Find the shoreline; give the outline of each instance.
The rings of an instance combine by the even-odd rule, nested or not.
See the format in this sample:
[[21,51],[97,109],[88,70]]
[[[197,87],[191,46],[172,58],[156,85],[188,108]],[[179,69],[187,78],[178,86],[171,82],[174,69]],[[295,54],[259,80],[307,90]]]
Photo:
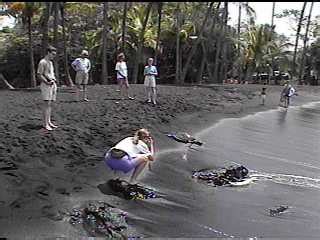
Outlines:
[[[258,94],[262,85],[234,85],[181,87],[171,86],[159,86],[158,93],[159,105],[155,107],[144,103],[144,90],[142,85],[131,86],[133,94],[139,97],[132,101],[123,101],[117,104],[118,96],[115,85],[111,86],[94,86],[89,89],[89,96],[93,100],[88,103],[74,103],[72,99],[73,95],[68,91],[58,93],[58,104],[53,111],[53,118],[59,123],[66,123],[58,129],[49,134],[45,133],[38,128],[41,123],[41,113],[38,103],[41,94],[33,91],[29,92],[7,91],[2,94],[0,107],[3,114],[1,120],[1,129],[0,156],[4,162],[8,160],[16,164],[17,170],[0,171],[0,180],[4,183],[0,190],[1,197],[0,204],[0,237],[21,237],[26,235],[34,237],[79,237],[79,231],[64,220],[60,212],[65,212],[90,200],[100,200],[121,206],[121,201],[115,196],[103,193],[97,187],[113,176],[111,171],[107,169],[102,160],[103,150],[111,146],[119,140],[128,135],[132,134],[134,129],[145,127],[150,129],[156,140],[156,149],[163,151],[183,146],[162,134],[165,132],[184,131],[194,135],[207,129],[225,118],[240,118],[246,115],[277,108],[281,86],[268,86],[266,105],[261,107]],[[315,94],[320,92],[320,87],[297,86],[299,95],[293,101],[293,105],[300,105],[312,101],[319,101],[320,97]],[[16,225],[23,225],[21,232],[17,233]],[[130,211],[130,202],[123,209]],[[143,182],[145,172],[140,178]]]

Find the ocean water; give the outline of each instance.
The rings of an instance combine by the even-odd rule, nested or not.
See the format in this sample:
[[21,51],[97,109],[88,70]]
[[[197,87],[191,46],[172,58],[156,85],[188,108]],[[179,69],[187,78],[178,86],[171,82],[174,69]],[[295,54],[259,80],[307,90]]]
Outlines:
[[[162,198],[136,202],[127,203],[127,208],[133,215],[131,221],[144,236],[161,237],[186,237],[190,238],[217,237],[241,237],[300,238],[320,237],[320,103],[311,103],[301,106],[293,106],[287,110],[282,108],[266,111],[240,118],[224,119],[206,130],[199,132],[196,136],[205,142],[205,146],[189,149],[179,143],[180,147],[160,153],[157,162],[153,167],[153,172],[148,172],[143,180],[144,185],[157,186],[157,190],[162,194]],[[193,170],[208,168],[225,167],[234,164],[242,164],[248,168],[255,181],[248,186],[240,187],[210,187],[191,178]],[[290,208],[279,216],[270,216],[267,209],[286,204]]]

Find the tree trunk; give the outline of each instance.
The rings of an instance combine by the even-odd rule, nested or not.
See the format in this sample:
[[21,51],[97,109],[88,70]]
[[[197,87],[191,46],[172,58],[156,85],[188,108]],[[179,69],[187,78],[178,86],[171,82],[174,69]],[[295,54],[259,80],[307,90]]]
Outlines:
[[3,82],[10,90],[15,89],[5,78],[1,72],[0,74],[0,78]]
[[157,35],[156,46],[154,60],[156,66],[157,64],[157,62],[160,50],[159,52],[159,49],[160,41],[161,27],[162,11],[163,6],[163,2],[158,2],[158,22]]
[[57,52],[57,54],[53,61],[54,63],[55,75],[57,80],[57,84],[61,83],[60,82],[59,71],[59,63],[58,65],[59,57],[58,38],[58,26],[59,8],[59,3],[57,2],[56,2],[52,4],[54,4],[54,47],[56,48]]
[[205,64],[207,70],[208,76],[209,74],[209,79],[212,80],[213,78],[211,68],[208,61],[207,56],[207,50],[206,50],[204,42],[202,40],[202,43],[201,43],[204,56]]
[[150,15],[151,9],[153,3],[151,2],[152,3],[148,3],[146,15],[144,20],[141,32],[140,32],[138,45],[136,59],[134,66],[133,73],[133,83],[136,84],[138,79],[139,68],[139,64],[141,59],[142,52],[142,48],[144,43],[144,36],[146,29],[148,21]]
[[70,75],[69,69],[69,65],[67,49],[67,43],[65,29],[65,25],[64,8],[64,3],[59,3],[61,4],[60,7],[62,23],[63,41],[63,47],[64,57],[64,61],[65,75],[66,81],[69,85],[70,86],[74,86],[73,82]]
[[[228,46],[228,42],[226,41],[223,42],[222,57],[222,66],[219,78],[219,83],[223,83],[224,78],[225,80],[228,65],[227,56]],[[224,23],[224,30],[223,32],[225,37],[227,32],[228,14],[228,2],[225,2],[225,7],[224,12],[225,10]]]
[[211,2],[208,9],[207,10],[205,17],[202,23],[199,35],[195,43],[192,47],[186,61],[185,66],[183,69],[181,78],[181,82],[184,83],[185,81],[186,76],[188,71],[190,67],[191,61],[194,55],[201,40],[206,24],[210,13],[212,9],[213,5],[214,2]]
[[200,69],[199,69],[196,81],[196,83],[200,84],[202,80],[203,74],[205,67],[206,59],[204,50],[202,47],[202,56],[201,60]]
[[107,33],[108,15],[108,2],[103,2],[103,33],[102,56],[102,68],[101,83],[104,84],[108,83],[108,78],[107,59]]
[[299,80],[300,82],[303,76],[305,65],[305,61],[306,47],[308,40],[309,28],[311,20],[311,18],[313,7],[314,2],[311,2],[311,4],[308,18],[307,23],[307,25],[304,37],[303,46],[303,51],[302,55],[301,64],[299,72]]
[[298,27],[296,35],[296,39],[295,44],[294,53],[292,65],[292,75],[296,75],[296,59],[297,49],[299,38],[301,28],[302,24],[303,16],[304,18],[304,13],[306,6],[307,2],[304,2],[303,5],[299,20]]
[[124,3],[123,13],[122,26],[122,40],[121,51],[124,52],[125,52],[125,42],[126,28],[127,12],[127,4],[129,3],[125,2]]
[[238,15],[238,25],[237,29],[238,41],[237,47],[238,47],[237,55],[239,62],[237,68],[238,80],[241,81],[241,68],[240,64],[241,64],[240,60],[241,56],[240,46],[241,28],[241,4],[243,3],[239,2]]
[[[220,58],[221,48],[222,42],[222,38],[223,34],[222,34],[220,34],[218,39],[215,58],[214,72],[213,76],[216,83],[219,83],[219,78],[218,80],[219,72],[220,62],[221,62],[219,58]],[[221,24],[220,31],[221,29],[221,33],[224,31],[224,24]],[[226,10],[223,14],[223,19],[225,19]]]
[[[275,8],[276,2],[273,2],[272,11],[271,26],[271,41],[273,41],[274,31],[274,24]],[[273,76],[274,66],[274,58],[272,53],[271,66],[272,70],[272,74]],[[269,74],[268,84],[270,84],[270,76]]]
[[175,84],[179,84],[180,82],[180,57],[181,59],[180,52],[180,39],[181,23],[180,8],[180,4],[181,3],[177,2],[176,17],[176,23],[177,27],[176,31],[176,69],[175,80]]
[[32,88],[36,87],[37,84],[35,76],[35,72],[34,57],[32,42],[33,42],[32,37],[32,33],[31,18],[29,15],[27,20],[28,22],[28,33],[29,45],[30,63],[30,68],[31,86]]
[[[212,83],[213,80],[212,69],[210,64],[207,58],[207,51],[204,43],[202,40],[202,49],[204,50],[206,62],[206,67],[208,72],[209,78]],[[213,20],[212,25],[210,28],[210,33],[209,35],[211,36],[215,27],[218,17],[218,13],[220,6],[221,2],[218,2],[218,3],[216,7]],[[213,40],[212,42],[214,42]]]
[[47,52],[48,44],[48,27],[49,29],[48,23],[50,16],[51,2],[45,2],[45,7],[43,13],[43,18],[41,23],[42,41],[42,48],[41,50],[42,56],[45,56]]

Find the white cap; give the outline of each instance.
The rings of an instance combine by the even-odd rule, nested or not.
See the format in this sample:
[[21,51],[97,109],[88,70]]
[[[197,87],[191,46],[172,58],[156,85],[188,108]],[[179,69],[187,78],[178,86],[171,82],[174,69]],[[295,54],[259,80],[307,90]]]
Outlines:
[[81,55],[89,56],[88,51],[84,50],[82,50]]

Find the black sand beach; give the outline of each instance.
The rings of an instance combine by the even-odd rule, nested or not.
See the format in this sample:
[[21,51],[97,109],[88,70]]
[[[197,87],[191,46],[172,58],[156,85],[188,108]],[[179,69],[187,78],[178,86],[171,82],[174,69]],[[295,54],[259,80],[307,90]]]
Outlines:
[[[26,236],[30,239],[45,239],[57,237],[68,239],[78,239],[89,235],[83,230],[66,222],[65,213],[90,201],[103,201],[112,204],[129,213],[129,224],[132,228],[129,236],[166,237],[188,237],[183,226],[183,215],[188,208],[179,205],[179,195],[172,189],[170,196],[166,199],[131,202],[119,198],[106,191],[105,182],[115,176],[102,162],[104,151],[123,138],[130,135],[136,130],[143,127],[150,129],[156,140],[156,148],[159,153],[178,145],[163,134],[167,132],[183,131],[193,134],[212,125],[220,119],[228,117],[239,117],[244,115],[277,107],[282,86],[268,86],[266,106],[260,105],[259,93],[262,85],[235,85],[191,87],[158,86],[158,107],[145,103],[145,93],[142,85],[132,85],[132,92],[137,100],[120,100],[115,86],[95,86],[89,87],[88,96],[91,102],[75,102],[75,97],[70,89],[59,89],[57,102],[53,111],[53,119],[60,127],[52,132],[42,130],[42,115],[40,107],[40,91],[10,91],[4,90],[0,92],[1,129],[0,134],[0,177],[2,184],[0,188],[0,237],[6,237],[10,239],[20,239]],[[167,225],[160,226],[158,234],[152,235],[152,214],[148,220],[135,218],[133,211],[138,210],[148,215],[148,209],[155,209],[160,205],[176,212],[177,219],[167,220]],[[297,95],[292,104],[300,104],[319,100],[319,87],[299,86]],[[170,186],[170,182],[179,179],[162,178],[157,185],[150,186],[156,189],[163,185]],[[166,232],[180,224],[181,235],[168,236]],[[206,232],[196,233],[192,236],[204,237]],[[146,171],[140,180],[148,185],[143,178],[151,173]],[[168,218],[159,211],[159,216],[163,219]],[[188,188],[186,183],[181,183],[181,188]],[[152,178],[158,177],[151,172]]]

